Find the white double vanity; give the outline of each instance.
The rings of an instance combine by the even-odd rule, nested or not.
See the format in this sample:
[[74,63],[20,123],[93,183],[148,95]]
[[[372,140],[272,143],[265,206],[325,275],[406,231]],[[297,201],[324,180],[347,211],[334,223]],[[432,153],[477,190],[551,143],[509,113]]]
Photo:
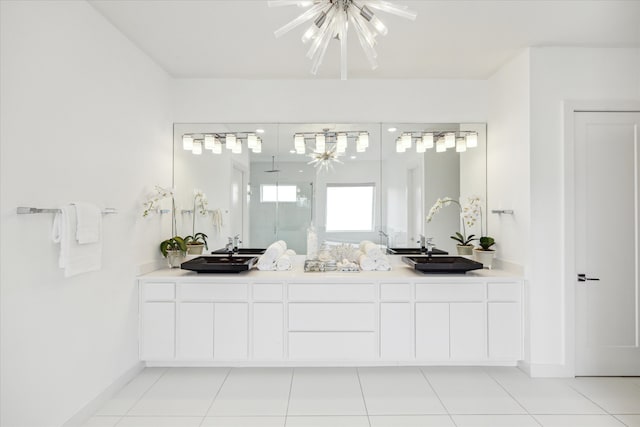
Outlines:
[[163,269],[139,277],[140,307],[140,358],[149,366],[319,366],[410,365],[515,365],[522,357],[522,327],[523,279],[501,270],[479,270],[452,275],[418,273],[400,262],[400,256],[392,256],[393,269],[389,271],[346,273],[333,272],[305,273],[300,256],[292,271],[278,272],[252,270],[237,274],[200,274],[178,269]]

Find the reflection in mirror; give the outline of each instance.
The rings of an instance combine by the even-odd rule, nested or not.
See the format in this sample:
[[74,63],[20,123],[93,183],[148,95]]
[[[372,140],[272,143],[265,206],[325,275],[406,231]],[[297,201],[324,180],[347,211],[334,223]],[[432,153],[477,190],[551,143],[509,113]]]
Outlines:
[[[425,224],[425,214],[438,197],[456,198],[477,195],[486,200],[486,145],[484,124],[382,124],[378,123],[350,124],[174,124],[174,184],[176,196],[178,231],[181,235],[203,232],[209,236],[210,250],[225,247],[229,237],[239,235],[244,247],[263,248],[276,240],[285,240],[289,247],[302,254],[306,253],[306,229],[314,223],[320,242],[357,242],[370,240],[397,247],[416,247],[421,233],[433,238],[438,247],[455,254],[455,243],[448,237],[459,229],[459,215],[453,208],[442,212],[430,224]],[[478,133],[478,146],[461,153],[451,149],[436,153],[435,147],[421,150],[422,135],[431,132],[437,137],[439,132],[456,132],[471,131]],[[207,214],[193,213],[193,189],[201,189],[208,198]],[[411,132],[411,147],[400,153],[397,138]],[[183,135],[193,138],[194,146],[183,148]],[[202,144],[202,154],[197,147],[199,140]]]

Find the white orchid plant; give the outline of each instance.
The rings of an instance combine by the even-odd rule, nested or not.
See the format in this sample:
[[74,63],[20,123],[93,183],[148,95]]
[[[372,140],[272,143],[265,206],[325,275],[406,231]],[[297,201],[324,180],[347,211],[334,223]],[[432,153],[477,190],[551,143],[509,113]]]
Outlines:
[[456,241],[462,246],[466,246],[470,245],[472,241],[477,240],[474,234],[467,236],[466,232],[467,227],[472,228],[479,219],[482,235],[482,217],[481,202],[479,196],[470,196],[464,204],[462,202],[450,197],[438,198],[430,210],[426,219],[427,223],[431,222],[434,216],[443,208],[455,203],[459,209],[462,228],[462,233],[456,232],[451,238]]

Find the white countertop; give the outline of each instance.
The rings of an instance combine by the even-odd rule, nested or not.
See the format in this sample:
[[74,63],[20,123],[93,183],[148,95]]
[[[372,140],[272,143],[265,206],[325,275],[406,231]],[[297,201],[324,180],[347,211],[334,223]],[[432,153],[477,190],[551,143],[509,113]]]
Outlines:
[[436,279],[440,281],[458,281],[462,278],[487,278],[494,277],[498,279],[522,279],[521,275],[508,270],[494,269],[471,270],[465,274],[427,274],[416,271],[402,262],[400,255],[388,255],[393,270],[387,271],[333,272],[304,272],[305,255],[297,255],[294,261],[292,270],[286,271],[260,271],[255,267],[249,271],[231,274],[209,273],[197,273],[193,271],[176,268],[172,269],[161,269],[139,276],[143,278],[186,278],[202,281],[220,280],[247,281],[267,281],[271,280],[286,281],[303,281],[307,282],[324,281],[356,282],[371,281],[390,281],[404,279],[423,281],[432,281]]

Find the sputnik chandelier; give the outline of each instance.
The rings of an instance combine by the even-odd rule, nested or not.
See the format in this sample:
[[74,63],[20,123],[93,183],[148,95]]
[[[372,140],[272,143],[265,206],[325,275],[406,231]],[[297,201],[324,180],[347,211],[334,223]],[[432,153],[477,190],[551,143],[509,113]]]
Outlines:
[[330,131],[324,128],[322,132],[306,132],[294,134],[294,148],[296,153],[305,155],[307,150],[307,145],[311,147],[311,151],[308,155],[312,160],[307,163],[314,166],[319,170],[331,170],[334,163],[342,163],[339,157],[345,155],[350,140],[355,143],[356,152],[360,153],[365,152],[369,145],[369,133],[365,131],[348,131],[340,132]]
[[216,133],[194,134],[184,134],[182,137],[183,149],[190,151],[195,155],[201,155],[204,149],[210,150],[215,154],[221,154],[223,145],[234,154],[242,154],[242,143],[245,142],[248,149],[255,153],[262,153],[262,139],[253,132],[237,132],[235,133]]
[[269,7],[296,5],[308,9],[292,21],[275,31],[275,36],[280,37],[295,28],[312,20],[311,24],[302,35],[302,43],[311,43],[306,56],[312,60],[312,66],[311,73],[315,75],[321,64],[331,39],[337,39],[340,43],[341,80],[347,80],[347,32],[351,23],[372,69],[377,69],[377,55],[375,48],[377,35],[386,35],[388,30],[384,23],[374,14],[373,10],[385,12],[412,20],[416,18],[416,13],[411,11],[405,6],[397,5],[390,1],[380,0],[272,0],[268,2]]

